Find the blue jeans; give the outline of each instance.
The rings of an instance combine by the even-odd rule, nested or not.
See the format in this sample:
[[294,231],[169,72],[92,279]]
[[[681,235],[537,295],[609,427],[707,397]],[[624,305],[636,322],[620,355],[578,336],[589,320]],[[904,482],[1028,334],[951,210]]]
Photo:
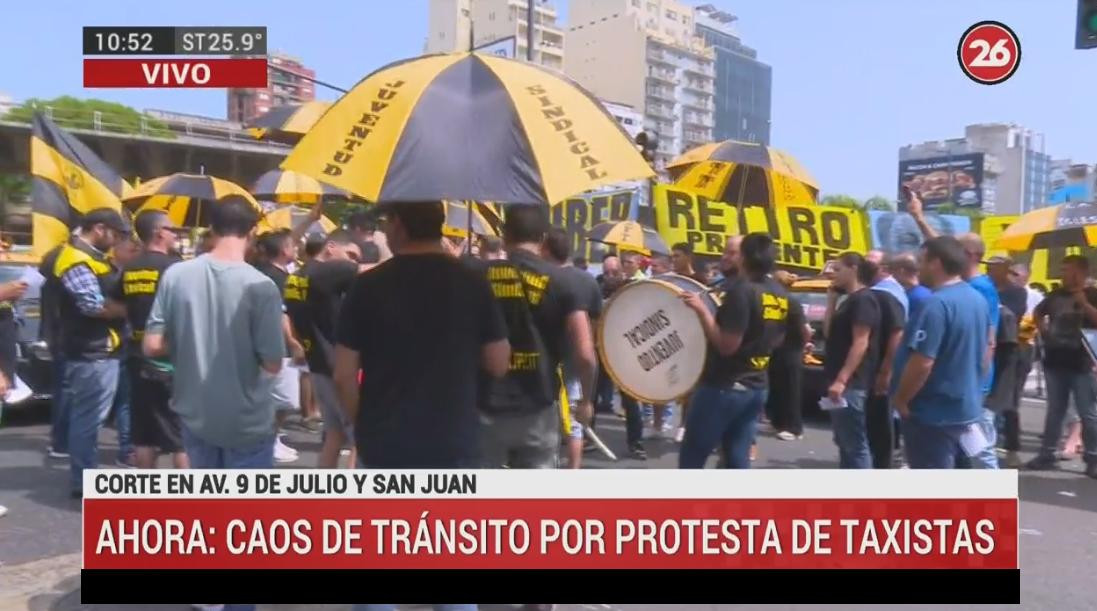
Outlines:
[[68,447],[70,455],[71,486],[74,491],[82,491],[82,474],[85,469],[92,469],[98,467],[98,432],[109,415],[117,387],[119,362],[115,358],[95,361],[68,360],[65,364],[64,383],[64,400],[70,411],[68,438]]
[[239,448],[224,448],[213,445],[203,440],[190,431],[187,427],[183,425],[182,430],[183,444],[192,469],[268,469],[274,466],[273,453],[275,438],[273,431],[270,438],[249,447]]
[[[476,611],[477,607],[473,604],[433,604],[434,611]],[[355,604],[354,611],[396,611],[396,604]]]
[[703,469],[707,460],[717,446],[721,447],[726,458],[725,469],[750,469],[750,451],[758,417],[764,406],[766,393],[764,389],[749,389],[736,384],[737,389],[723,389],[701,384],[693,393],[686,416],[685,434],[679,454],[679,469]]
[[903,420],[901,429],[904,442],[904,452],[908,466],[913,469],[957,469],[957,460],[963,453],[959,439],[968,427],[964,425],[938,426],[921,423],[915,417]]
[[124,359],[119,363],[118,385],[113,403],[114,423],[118,435],[119,453],[119,460],[130,460],[134,455],[134,449],[131,436],[131,422],[130,375],[128,363],[129,359]]
[[1082,425],[1082,437],[1084,449],[1084,458],[1087,464],[1097,463],[1097,384],[1092,373],[1050,368],[1045,368],[1047,395],[1047,410],[1040,456],[1046,459],[1055,457],[1062,435],[1064,423],[1072,394]]
[[871,469],[873,465],[868,441],[867,424],[865,408],[867,394],[865,390],[847,389],[843,396],[849,407],[830,411],[835,443],[839,449],[840,469]]
[[969,458],[970,468],[977,469],[999,469],[999,463],[996,449],[997,447],[997,421],[996,414],[989,409],[984,408],[981,418],[978,423],[988,443],[987,447],[977,454]]
[[59,355],[54,355],[52,362],[51,421],[51,447],[55,452],[68,453],[69,409],[64,397],[65,360]]

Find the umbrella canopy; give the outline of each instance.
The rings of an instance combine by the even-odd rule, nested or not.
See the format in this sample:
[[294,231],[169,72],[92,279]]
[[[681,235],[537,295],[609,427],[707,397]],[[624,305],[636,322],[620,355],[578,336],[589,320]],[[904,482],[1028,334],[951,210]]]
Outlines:
[[483,236],[499,236],[498,228],[501,224],[501,220],[490,206],[479,203],[475,203],[472,209],[472,219],[469,218],[469,208],[466,202],[445,201],[445,222],[443,226],[443,234],[455,237],[466,237],[471,224],[471,230],[473,234]]
[[795,158],[779,150],[758,144],[729,140],[695,148],[668,164],[668,168],[680,175],[675,184],[713,200],[739,205],[779,206],[815,202],[818,196],[818,184]]
[[318,101],[311,101],[301,104],[282,105],[274,107],[248,124],[249,132],[257,139],[266,139],[290,142],[295,142],[311,129],[332,104],[330,102]]
[[366,77],[331,107],[284,161],[281,167],[313,176],[374,202],[400,202],[466,200],[547,205],[595,187],[654,174],[626,133],[589,93],[563,77],[538,66],[491,55],[464,53],[427,56],[391,64]]
[[[309,216],[309,209],[293,206],[287,206],[268,212],[260,221],[258,227],[259,233],[287,229],[291,230],[304,221]],[[325,234],[330,234],[338,228],[337,224],[325,216],[321,217],[304,232],[308,234],[320,233]]]
[[295,172],[278,169],[274,169],[263,174],[253,185],[251,189],[252,194],[258,198],[285,204],[314,204],[325,196],[346,197],[347,193],[335,187],[323,183],[309,176]]
[[253,205],[257,211],[261,211],[259,204],[244,188],[229,181],[206,175],[198,175],[178,173],[153,179],[143,183],[122,200],[128,207],[137,208],[137,212],[148,210],[165,210],[174,224],[184,227],[201,227],[209,224],[208,214],[203,208],[233,194],[243,197]]
[[1055,206],[1043,208],[1025,214],[1005,229],[994,244],[992,248],[1016,251],[1071,246],[1097,246],[1097,204],[1086,202],[1073,202]]
[[590,229],[587,235],[589,240],[600,242],[631,250],[646,251],[652,253],[669,254],[670,250],[662,239],[653,229],[646,227],[635,221],[602,222]]

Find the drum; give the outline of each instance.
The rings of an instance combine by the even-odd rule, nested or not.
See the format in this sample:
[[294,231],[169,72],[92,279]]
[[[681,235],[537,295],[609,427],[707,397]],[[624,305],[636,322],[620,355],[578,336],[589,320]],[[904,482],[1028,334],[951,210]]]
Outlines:
[[679,296],[682,291],[699,293],[714,315],[720,301],[705,286],[687,277],[667,273],[651,280],[642,280],[624,286],[607,302],[598,326],[598,344],[603,367],[619,388],[640,401],[657,404],[667,403],[690,393],[700,380],[709,346],[697,314],[682,302]]

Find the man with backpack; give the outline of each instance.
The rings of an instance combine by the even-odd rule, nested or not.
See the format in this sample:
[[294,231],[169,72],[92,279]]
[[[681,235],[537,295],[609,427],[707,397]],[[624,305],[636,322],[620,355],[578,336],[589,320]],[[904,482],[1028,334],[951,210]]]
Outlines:
[[484,466],[488,468],[556,468],[560,443],[560,426],[556,404],[560,389],[557,369],[569,348],[581,388],[581,400],[577,403],[576,418],[584,425],[589,423],[593,411],[592,402],[597,367],[589,315],[561,268],[541,258],[541,248],[549,227],[548,208],[523,205],[508,208],[503,233],[508,259],[486,262],[486,273],[506,322],[512,354],[508,374],[500,379],[482,378],[480,401]]

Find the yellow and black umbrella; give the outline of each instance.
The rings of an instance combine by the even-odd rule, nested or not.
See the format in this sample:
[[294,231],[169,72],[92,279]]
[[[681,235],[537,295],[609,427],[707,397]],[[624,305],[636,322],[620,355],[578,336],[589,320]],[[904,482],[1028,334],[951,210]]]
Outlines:
[[491,55],[461,53],[427,56],[393,63],[367,76],[330,108],[283,162],[282,168],[311,175],[375,203],[464,200],[547,205],[599,186],[654,174],[626,133],[592,95],[560,75],[531,64]]
[[248,131],[257,139],[267,139],[292,143],[298,140],[311,129],[332,104],[330,102],[318,101],[311,101],[300,104],[283,105],[274,107],[248,124]]
[[208,212],[205,208],[228,196],[234,195],[243,197],[251,203],[257,211],[262,212],[259,205],[247,190],[232,182],[211,176],[180,173],[155,178],[143,183],[121,200],[129,207],[139,212],[147,210],[163,210],[167,212],[172,222],[181,227],[201,227],[209,224]]
[[498,236],[501,220],[494,209],[489,205],[474,202],[470,219],[468,202],[445,201],[445,221],[443,227],[443,233],[448,236],[464,238],[468,235],[469,229],[474,235],[487,236]]
[[1005,229],[991,248],[1017,251],[1071,246],[1086,247],[1097,247],[1097,204],[1086,202],[1070,202],[1064,204],[1043,208],[1024,214]]
[[712,143],[695,148],[668,164],[668,169],[677,177],[675,184],[714,201],[720,201],[739,206],[744,205],[779,206],[812,203],[817,200],[819,189],[817,183],[796,159],[787,153],[759,144],[729,140],[724,142]]
[[348,197],[347,193],[335,187],[323,183],[309,176],[295,172],[278,169],[274,169],[265,173],[257,179],[250,192],[257,198],[285,204],[314,204],[324,197]]
[[646,227],[635,221],[618,221],[602,223],[596,225],[588,231],[587,236],[589,240],[612,245],[628,250],[641,251],[649,253],[669,254],[670,250],[664,241],[653,229]]
[[[293,229],[309,217],[309,209],[293,206],[288,206],[275,209],[265,214],[257,225],[259,233],[284,229]],[[306,234],[320,233],[325,234],[330,234],[338,228],[337,224],[327,217],[323,215],[306,230]]]

